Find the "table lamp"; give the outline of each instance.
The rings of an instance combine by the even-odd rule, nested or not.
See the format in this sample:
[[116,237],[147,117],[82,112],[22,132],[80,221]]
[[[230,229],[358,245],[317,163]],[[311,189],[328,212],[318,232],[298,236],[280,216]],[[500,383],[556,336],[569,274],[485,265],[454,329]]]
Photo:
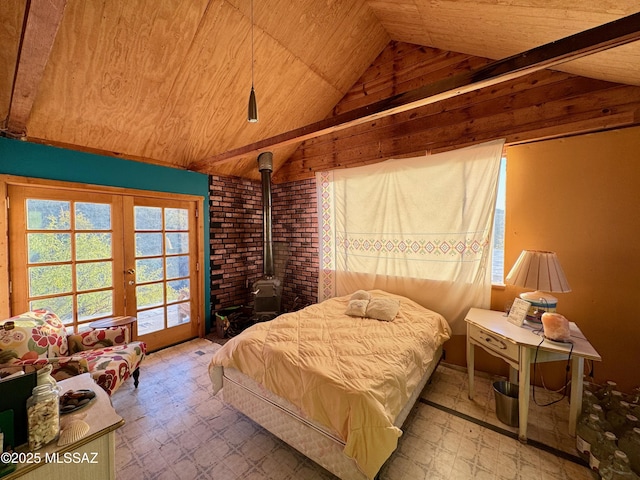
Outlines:
[[505,280],[506,284],[536,290],[532,292],[526,292],[519,294],[521,298],[531,303],[531,307],[527,313],[526,320],[536,323],[541,323],[541,317],[544,312],[556,312],[557,298],[545,292],[566,293],[571,291],[570,287],[555,252],[532,250],[523,250],[507,276]]

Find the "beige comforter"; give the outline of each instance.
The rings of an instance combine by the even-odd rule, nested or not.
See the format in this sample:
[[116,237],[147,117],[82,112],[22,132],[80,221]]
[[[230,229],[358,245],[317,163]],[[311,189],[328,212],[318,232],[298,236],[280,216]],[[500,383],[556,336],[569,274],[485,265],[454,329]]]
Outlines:
[[371,291],[372,297],[388,297],[400,300],[400,311],[392,322],[346,316],[345,312],[350,296],[333,298],[299,311],[282,315],[271,321],[256,324],[230,340],[213,357],[208,370],[218,365],[237,369],[263,385],[269,390],[297,406],[310,418],[330,428],[346,442],[344,453],[355,460],[359,468],[368,477],[372,479],[395,448],[402,431],[393,425],[395,419],[434,358],[434,351],[451,336],[450,327],[443,317],[406,298],[379,291]]

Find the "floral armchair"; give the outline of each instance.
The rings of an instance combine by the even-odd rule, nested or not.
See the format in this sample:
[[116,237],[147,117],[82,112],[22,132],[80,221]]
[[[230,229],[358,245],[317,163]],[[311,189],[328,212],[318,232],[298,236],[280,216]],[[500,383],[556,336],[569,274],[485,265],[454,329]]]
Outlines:
[[19,369],[37,369],[49,364],[53,367],[51,375],[58,381],[78,374],[89,372],[97,383],[110,395],[131,375],[134,379],[134,386],[138,387],[139,375],[139,367],[146,353],[146,344],[138,341],[125,343],[125,327],[114,327],[87,331],[77,334],[67,335],[65,328],[57,315],[47,310],[33,310],[0,322],[0,376],[11,373]]

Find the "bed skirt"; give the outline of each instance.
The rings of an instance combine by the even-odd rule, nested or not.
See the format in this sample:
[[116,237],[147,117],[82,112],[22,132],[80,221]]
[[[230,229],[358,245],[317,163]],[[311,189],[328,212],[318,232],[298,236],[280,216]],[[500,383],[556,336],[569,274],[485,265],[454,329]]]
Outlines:
[[[223,397],[226,402],[301,453],[343,480],[367,480],[366,476],[359,470],[354,460],[349,458],[343,452],[346,443],[326,429],[305,418],[294,408],[286,408],[287,401],[277,397],[273,398],[260,394],[259,389],[251,388],[233,378],[241,374],[235,370],[231,376],[223,372],[222,367],[218,367],[211,375],[215,390],[215,384],[221,386],[224,381]],[[396,418],[394,425],[401,428],[418,398],[438,364],[442,354],[442,346],[435,351],[434,360],[413,392],[407,403]]]

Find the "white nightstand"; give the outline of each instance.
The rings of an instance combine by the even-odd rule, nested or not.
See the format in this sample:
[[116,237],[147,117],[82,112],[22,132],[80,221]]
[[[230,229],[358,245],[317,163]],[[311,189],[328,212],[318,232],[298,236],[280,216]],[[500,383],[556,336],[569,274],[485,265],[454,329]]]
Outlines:
[[[540,330],[541,326],[531,326],[526,323],[521,327],[508,322],[506,315],[502,312],[471,308],[466,316],[467,328],[467,364],[469,379],[469,398],[472,399],[474,394],[474,345],[478,345],[492,355],[501,358],[511,366],[510,381],[519,385],[519,439],[526,442],[527,424],[530,390],[530,366],[538,349],[536,363],[567,360],[572,345],[546,341],[533,330]],[[581,409],[584,367],[584,359],[601,361],[601,357],[588,341],[577,326],[571,321],[570,326],[573,347],[571,354],[571,381],[570,404],[569,433],[575,437],[576,423]]]

